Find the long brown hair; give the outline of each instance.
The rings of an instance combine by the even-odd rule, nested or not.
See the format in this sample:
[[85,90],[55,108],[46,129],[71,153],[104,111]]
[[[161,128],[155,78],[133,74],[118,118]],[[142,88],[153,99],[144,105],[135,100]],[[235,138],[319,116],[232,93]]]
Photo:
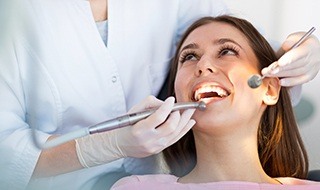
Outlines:
[[[267,107],[262,116],[260,121],[257,138],[258,138],[258,151],[261,164],[267,174],[271,177],[289,177],[306,178],[308,167],[308,161],[307,154],[302,141],[292,108],[290,97],[286,88],[282,87],[280,91],[279,100],[275,105]],[[178,60],[178,53],[181,46],[190,33],[198,27],[214,22],[220,22],[229,24],[241,31],[246,37],[259,63],[259,70],[267,66],[271,63],[278,60],[272,48],[262,35],[257,31],[253,25],[246,20],[226,15],[216,17],[205,17],[198,20],[191,25],[184,34],[178,46],[173,62],[170,73],[169,88],[169,95],[174,95],[174,83],[177,70]],[[194,166],[196,162],[196,149],[192,131],[190,131],[177,142],[163,151],[165,160],[170,169],[172,174],[179,176],[186,175]]]

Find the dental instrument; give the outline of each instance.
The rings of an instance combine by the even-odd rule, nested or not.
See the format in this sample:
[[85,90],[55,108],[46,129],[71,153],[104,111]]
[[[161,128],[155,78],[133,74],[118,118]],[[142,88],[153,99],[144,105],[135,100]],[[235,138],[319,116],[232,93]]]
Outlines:
[[[250,88],[256,88],[260,86],[262,82],[262,81],[266,76],[267,75],[260,76],[262,75],[256,74],[250,77],[247,82]],[[315,31],[315,27],[312,27],[309,31],[302,36],[289,50],[293,49],[297,47],[308,37]],[[278,64],[274,64],[271,68],[270,70],[272,71],[273,70],[277,67],[278,67]]]
[[[134,124],[139,121],[146,118],[156,111],[156,109],[152,109],[144,111],[130,114],[129,114],[110,120],[99,123],[88,128],[89,133],[92,134],[108,131],[119,128]],[[186,103],[176,103],[173,108],[171,112],[179,110],[184,109],[196,108],[202,111],[206,108],[206,106],[204,102],[190,102]]]
[[[68,133],[60,136],[56,138],[50,140],[41,145],[36,137],[36,131],[32,128],[32,135],[36,146],[41,149],[49,149],[74,139],[82,137],[87,135],[91,135],[97,133],[105,132],[135,124],[135,123],[146,118],[155,112],[158,109],[156,108],[139,112],[127,114],[110,120],[104,121],[100,123]],[[187,109],[191,109],[193,108],[202,111],[206,110],[206,104],[203,102],[185,102],[183,103],[175,103],[173,108],[171,112]]]

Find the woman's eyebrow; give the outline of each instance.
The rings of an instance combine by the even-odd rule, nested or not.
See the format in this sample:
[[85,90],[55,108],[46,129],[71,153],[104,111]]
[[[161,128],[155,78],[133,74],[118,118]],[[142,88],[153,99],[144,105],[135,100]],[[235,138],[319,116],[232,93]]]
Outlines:
[[190,43],[192,44],[189,44],[185,46],[180,50],[179,54],[186,49],[196,49],[200,47],[195,43]]
[[214,40],[214,42],[212,43],[217,44],[223,44],[229,42],[229,43],[233,43],[240,47],[242,49],[243,49],[241,45],[232,39],[228,38],[222,38],[220,39]]
[[[216,40],[215,41],[214,39],[213,44],[218,45],[216,44],[220,45],[228,42],[230,43],[233,43],[240,47],[242,49],[243,49],[241,45],[232,39],[228,38],[221,38]],[[191,43],[187,45],[182,48],[179,52],[179,54],[186,49],[198,49],[199,47],[199,45],[195,43]]]

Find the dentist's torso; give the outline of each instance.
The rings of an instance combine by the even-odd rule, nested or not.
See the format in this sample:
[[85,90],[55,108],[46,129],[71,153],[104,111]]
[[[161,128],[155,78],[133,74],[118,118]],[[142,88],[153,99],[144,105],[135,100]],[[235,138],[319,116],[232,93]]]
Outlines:
[[[184,1],[163,0],[155,1],[143,0],[139,1],[109,0],[108,23],[108,43],[106,48],[93,20],[89,2],[82,0],[31,0],[25,8],[32,17],[29,21],[31,33],[25,33],[17,39],[16,53],[23,90],[27,124],[32,125],[39,130],[49,134],[59,134],[64,133],[121,115],[148,95],[157,95],[168,73],[170,59],[173,55],[175,44],[179,36],[190,22],[185,22],[191,18],[207,15],[216,9],[218,14],[223,7],[217,4],[216,8],[209,6],[204,2],[198,5]],[[95,183],[97,176],[113,171],[121,170],[122,159],[112,163],[88,169],[77,171],[46,179],[35,180],[30,184],[30,188],[45,185],[46,189],[72,189],[89,188]]]

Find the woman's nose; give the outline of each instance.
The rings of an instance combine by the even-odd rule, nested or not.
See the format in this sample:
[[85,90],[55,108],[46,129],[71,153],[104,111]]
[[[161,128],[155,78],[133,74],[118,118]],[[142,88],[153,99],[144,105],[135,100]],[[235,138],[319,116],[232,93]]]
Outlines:
[[197,68],[195,72],[196,76],[199,76],[204,75],[217,73],[218,69],[218,68],[211,63],[213,61],[205,60],[200,60],[197,65]]

